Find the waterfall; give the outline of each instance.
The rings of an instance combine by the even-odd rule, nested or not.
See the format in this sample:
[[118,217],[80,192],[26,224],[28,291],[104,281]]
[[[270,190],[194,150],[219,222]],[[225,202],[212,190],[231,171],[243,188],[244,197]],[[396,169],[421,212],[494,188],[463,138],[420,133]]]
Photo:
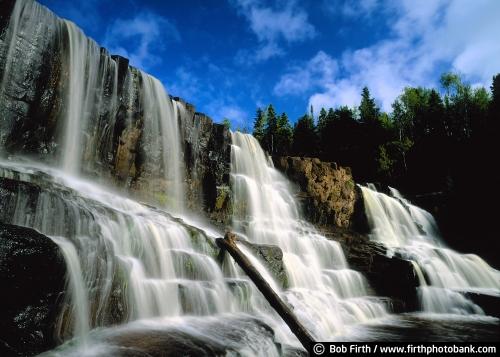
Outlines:
[[[104,176],[111,165],[117,177],[129,172],[129,167],[123,167],[112,159],[121,159],[126,152],[117,147],[119,141],[117,127],[125,133],[122,137],[131,141],[135,147],[138,141],[145,150],[141,158],[147,171],[146,176],[158,179],[148,187],[142,187],[143,181],[137,183],[138,187],[151,196],[153,200],[176,212],[182,212],[184,207],[184,180],[182,138],[179,127],[180,115],[185,112],[184,104],[172,99],[158,80],[149,75],[127,65],[120,70],[119,58],[111,56],[70,21],[60,20],[42,5],[30,0],[19,0],[15,4],[0,52],[4,61],[0,87],[0,111],[2,118],[0,125],[0,151],[4,150],[10,136],[25,137],[27,141],[22,149],[12,154],[18,156],[35,143],[41,141],[35,153],[28,151],[25,156],[38,155],[37,159],[76,176],[83,174]],[[40,118],[31,115],[40,122],[30,124],[41,129],[30,132],[30,125],[19,120],[20,115],[29,116],[30,111],[41,111]],[[27,38],[36,50],[24,48]],[[136,150],[132,146],[126,150]],[[134,162],[127,162],[130,167]]]
[[[192,106],[170,96],[159,80],[129,65],[126,59],[108,53],[69,21],[59,19],[45,7],[31,0],[17,0],[5,31],[0,34],[0,220],[6,223],[33,228],[57,244],[66,267],[66,288],[57,292],[55,342],[62,344],[48,355],[122,355],[128,353],[128,338],[155,343],[208,346],[213,354],[279,356],[303,352],[296,338],[234,261],[220,251],[214,240],[223,234],[220,227],[213,227],[187,210],[199,201],[219,201],[218,191],[224,193],[221,206],[233,207],[232,228],[243,240],[236,244],[273,288],[294,310],[298,318],[318,340],[339,340],[357,326],[388,316],[383,301],[374,296],[364,276],[349,268],[340,244],[321,235],[314,227],[304,221],[289,182],[278,172],[253,136],[232,132],[229,175],[228,131],[201,114],[197,114]],[[433,217],[404,200],[395,190],[391,198],[370,190],[364,198],[375,206],[370,217],[375,238],[412,260],[421,282],[422,305],[429,311],[441,311],[457,304],[463,310],[479,312],[478,308],[459,293],[461,288],[498,288],[498,274],[478,257],[458,255],[441,244]],[[280,281],[262,258],[262,248],[283,252],[284,281]]]
[[99,72],[100,52],[100,48],[94,41],[90,40],[72,23],[68,21],[63,21],[65,33],[68,39],[67,44],[67,55],[68,81],[65,95],[64,116],[62,122],[65,126],[62,137],[62,166],[65,171],[74,174],[79,174],[82,157],[82,151],[83,139],[82,134],[86,129],[89,119],[99,115],[99,107],[96,102],[96,98],[102,98],[102,93],[96,93],[98,78],[106,78],[106,76]]
[[243,237],[252,243],[277,245],[282,249],[284,262],[289,279],[289,287],[280,293],[292,305],[299,318],[319,340],[331,340],[335,336],[344,332],[349,325],[384,316],[386,312],[382,304],[369,295],[368,284],[360,273],[349,269],[339,243],[327,239],[301,219],[298,206],[294,199],[288,182],[273,166],[255,138],[250,135],[236,132],[232,134],[231,171],[233,194],[233,228]]
[[[218,263],[219,251],[215,243],[215,237],[171,217],[163,211],[146,206],[121,196],[112,190],[50,168],[0,162],[0,178],[12,179],[20,184],[14,200],[1,203],[10,209],[4,218],[13,224],[34,228],[47,235],[58,244],[64,256],[68,271],[68,288],[67,303],[60,314],[57,335],[62,341],[77,336],[80,348],[92,348],[88,334],[93,328],[142,321],[143,329],[153,326],[170,326],[175,320],[180,329],[193,323],[193,317],[216,318],[223,324],[226,317],[244,319],[254,315],[274,328],[281,341],[297,344],[283,325],[275,322],[278,318],[257,290],[230,260],[225,262],[226,272]],[[249,349],[244,355],[255,355],[259,349],[265,348],[265,355],[277,355],[275,344],[266,342],[232,341],[229,334],[227,343],[240,343],[237,348]],[[217,339],[218,331],[204,333]],[[258,339],[258,329],[249,339]],[[257,263],[251,252],[246,250],[247,255]]]
[[462,293],[468,291],[479,291],[490,292],[500,294],[500,272],[489,266],[486,262],[476,255],[470,254],[460,254],[447,247],[440,237],[435,220],[430,213],[412,204],[407,200],[395,189],[390,189],[390,196],[377,191],[372,184],[367,187],[361,186],[367,218],[372,229],[371,238],[384,244],[391,249],[393,253],[398,253],[413,262],[420,283],[419,294],[422,309],[427,312],[465,314],[474,313],[479,314],[483,313],[480,307],[467,299]]
[[148,154],[153,155],[159,153],[161,156],[161,165],[164,171],[164,176],[167,182],[167,188],[166,192],[167,198],[166,206],[177,212],[182,212],[184,205],[184,191],[183,186],[184,178],[181,169],[181,151],[179,123],[179,113],[181,104],[171,99],[166,92],[162,84],[156,79],[142,72],[143,92],[141,95],[144,111],[144,119],[146,132],[154,138],[152,147],[153,151]]

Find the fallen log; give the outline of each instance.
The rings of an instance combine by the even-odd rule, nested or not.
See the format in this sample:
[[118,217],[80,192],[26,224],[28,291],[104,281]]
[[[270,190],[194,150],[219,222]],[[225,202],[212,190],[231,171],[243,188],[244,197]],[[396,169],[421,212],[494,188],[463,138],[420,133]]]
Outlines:
[[298,320],[292,310],[271,287],[249,260],[236,245],[237,236],[229,231],[225,236],[226,237],[216,239],[216,242],[220,248],[228,252],[247,275],[250,278],[273,308],[277,312],[308,352],[314,342],[314,338]]

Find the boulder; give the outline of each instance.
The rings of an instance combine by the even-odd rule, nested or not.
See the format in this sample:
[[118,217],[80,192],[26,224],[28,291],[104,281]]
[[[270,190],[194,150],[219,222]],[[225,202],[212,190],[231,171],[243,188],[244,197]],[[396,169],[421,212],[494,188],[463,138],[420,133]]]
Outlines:
[[250,243],[247,241],[240,241],[244,244],[250,248],[265,265],[269,270],[278,283],[285,289],[289,287],[288,277],[283,261],[283,253],[280,247],[272,245],[258,244]]
[[327,162],[323,162],[315,158],[289,157],[273,157],[273,161],[276,168],[284,173],[288,178],[299,186],[300,190],[298,197],[301,202],[306,218],[313,223],[321,225],[333,225],[339,227],[350,227],[357,197],[356,186],[349,168],[340,167],[335,163]]
[[393,299],[391,304],[393,312],[404,312],[417,310],[418,306],[417,288],[419,284],[414,268],[411,262],[396,255],[391,257],[387,256],[387,248],[382,244],[370,241],[367,236],[350,230],[342,229],[336,229],[323,232],[327,238],[335,240],[341,244],[348,263],[351,268],[364,274],[371,286],[379,296],[385,296]]
[[[301,350],[294,349],[287,345],[282,345],[276,342],[273,330],[265,322],[247,315],[235,316],[222,315],[215,318],[205,316],[176,318],[171,320],[165,319],[152,323],[135,322],[112,329],[103,329],[98,333],[91,336],[92,350],[92,356],[147,356],[151,357],[180,356],[188,356],[265,355],[269,353],[276,354],[281,350],[286,355],[300,355]],[[64,355],[80,355],[81,351],[74,344],[58,347],[57,351]]]
[[486,315],[492,316],[500,318],[500,295],[489,294],[485,292],[468,291],[462,293],[476,304],[482,308]]
[[6,224],[0,222],[0,283],[2,290],[0,297],[1,312],[0,321],[0,356],[25,356],[37,354],[53,347],[57,344],[54,337],[55,326],[61,302],[64,294],[66,270],[64,260],[57,245],[49,238],[32,229]]

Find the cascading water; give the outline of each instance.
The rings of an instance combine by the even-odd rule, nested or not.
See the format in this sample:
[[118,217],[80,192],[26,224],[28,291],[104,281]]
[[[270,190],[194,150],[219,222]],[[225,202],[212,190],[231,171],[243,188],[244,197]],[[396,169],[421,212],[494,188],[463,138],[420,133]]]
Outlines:
[[166,206],[170,209],[180,213],[183,209],[184,205],[184,191],[183,186],[184,178],[181,169],[181,160],[182,156],[180,141],[181,137],[178,124],[179,116],[179,108],[181,104],[170,99],[161,83],[156,79],[142,72],[143,92],[141,96],[144,109],[144,120],[146,133],[154,137],[153,141],[152,150],[149,155],[160,155],[161,166],[165,172],[164,176],[167,181],[167,190],[166,194],[167,198]]
[[[19,0],[15,4],[0,53],[5,60],[0,87],[0,112],[2,116],[0,139],[8,147],[8,136],[15,132],[33,141],[41,140],[43,147],[37,149],[37,158],[72,175],[101,173],[114,165],[115,174],[121,176],[120,170],[130,169],[115,165],[110,158],[122,156],[115,154],[118,139],[116,135],[117,125],[127,133],[126,138],[133,142],[142,141],[145,153],[141,159],[150,174],[163,178],[153,187],[144,188],[145,192],[154,192],[158,202],[174,211],[181,212],[184,206],[184,172],[182,166],[182,139],[179,127],[180,114],[184,109],[183,104],[170,98],[158,80],[125,64],[120,68],[119,58],[111,56],[94,41],[90,39],[70,21],[58,19],[43,6],[31,0]],[[27,104],[41,107],[34,109],[44,113],[33,127],[47,121],[45,131],[33,138],[27,132],[29,125],[19,125],[18,116],[25,110]],[[23,88],[35,88],[45,85],[40,101],[34,93],[26,92]],[[41,53],[24,48],[27,37],[36,48],[45,48],[46,52]],[[45,83],[30,82],[35,80],[46,71]],[[27,142],[22,149],[26,151],[33,143]],[[27,155],[32,156],[33,152],[27,150]]]
[[232,134],[231,170],[233,191],[234,220],[234,229],[252,243],[278,245],[283,251],[283,259],[289,279],[289,288],[281,292],[285,299],[294,306],[294,310],[301,320],[319,340],[328,340],[344,332],[346,326],[384,316],[386,312],[382,304],[372,297],[368,297],[368,285],[361,274],[348,268],[342,249],[338,243],[327,239],[300,218],[298,206],[293,198],[287,181],[273,166],[264,153],[256,139],[250,135],[237,132]]
[[[47,48],[64,59],[57,63],[49,63],[61,77],[50,89],[60,92],[61,104],[52,106],[50,117],[56,130],[47,133],[47,144],[40,158],[50,166],[14,163],[14,158],[25,162],[26,156],[21,149],[2,164],[0,178],[14,179],[20,187],[24,185],[32,189],[15,193],[16,198],[9,202],[2,202],[2,221],[33,228],[49,236],[59,247],[66,261],[68,284],[67,301],[60,312],[57,335],[62,342],[74,336],[87,350],[92,344],[86,344],[93,328],[141,320],[147,325],[158,319],[165,326],[177,321],[176,326],[184,326],[193,334],[193,327],[188,327],[189,323],[196,323],[196,316],[205,316],[196,335],[213,340],[220,338],[228,349],[246,355],[264,354],[273,355],[278,354],[272,333],[249,317],[257,311],[239,294],[244,291],[246,300],[259,301],[264,315],[259,318],[268,322],[270,309],[245,277],[223,273],[217,261],[218,251],[212,238],[200,230],[187,225],[163,212],[125,198],[107,187],[97,185],[80,177],[84,173],[94,176],[105,171],[99,169],[108,164],[114,144],[116,126],[125,127],[124,133],[134,140],[141,140],[143,170],[158,174],[147,182],[134,182],[135,185],[157,185],[143,189],[160,196],[159,202],[172,212],[181,213],[184,206],[182,138],[179,127],[180,116],[187,115],[183,103],[171,99],[159,81],[127,65],[120,68],[119,59],[111,57],[70,22],[59,20],[44,7],[30,0],[20,0],[15,4],[4,41],[0,46],[3,62],[0,110],[2,114],[2,143],[8,142],[8,135],[14,131],[18,110],[10,96],[20,83],[26,84],[26,73],[38,74],[45,60],[35,51],[25,51],[20,47],[27,35],[34,43],[50,39]],[[224,331],[222,327],[229,318],[234,324],[234,331]],[[231,333],[241,334],[240,341],[232,340]],[[230,271],[236,271],[233,263],[227,262]],[[118,147],[126,155],[129,149]],[[115,166],[117,177],[121,167]]]
[[[178,338],[182,346],[206,347],[213,354],[236,354],[245,356],[286,354],[286,348],[300,348],[298,342],[255,287],[227,255],[222,260],[213,240],[222,234],[212,227],[197,228],[163,211],[125,197],[127,192],[176,214],[185,212],[186,170],[192,164],[190,176],[200,182],[205,179],[202,168],[208,165],[216,171],[221,167],[210,151],[207,155],[209,163],[196,160],[207,147],[207,121],[193,123],[191,131],[185,131],[186,115],[195,122],[194,110],[169,96],[158,80],[128,65],[127,60],[109,54],[70,22],[59,19],[44,7],[31,0],[17,0],[6,30],[0,34],[0,153],[6,161],[0,162],[1,205],[0,222],[35,228],[57,244],[66,263],[67,287],[59,307],[55,333],[61,346],[48,355],[120,355],[129,353],[128,340],[144,345],[167,344]],[[340,245],[325,238],[302,220],[287,181],[275,170],[254,138],[234,132],[231,154],[234,216],[234,228],[252,244],[239,244],[241,249],[269,283],[292,305],[300,320],[321,340],[335,339],[355,324],[386,316],[384,305],[372,295],[363,275],[348,268]],[[270,244],[282,248],[288,280],[284,289],[254,252],[258,244]],[[199,143],[190,146],[189,165],[183,149],[187,139]],[[422,268],[422,281],[430,275]],[[115,192],[111,186],[130,190]]]
[[478,256],[470,254],[460,254],[446,247],[439,236],[436,223],[430,213],[415,206],[402,197],[396,189],[390,189],[391,196],[378,192],[372,184],[367,187],[361,186],[367,218],[372,229],[371,238],[384,244],[392,250],[413,261],[420,283],[419,292],[422,310],[429,312],[442,313],[468,314],[472,313],[479,314],[483,313],[479,307],[465,297],[461,292],[472,291],[482,291],[487,293],[500,294],[500,272],[494,269]]
[[[225,319],[241,319],[249,319],[246,313],[259,316],[262,320],[273,324],[271,309],[247,279],[237,273],[224,274],[217,262],[219,252],[212,237],[207,235],[201,230],[187,225],[161,211],[145,206],[92,183],[66,175],[52,169],[3,162],[0,166],[0,178],[15,179],[20,188],[12,202],[3,203],[11,209],[0,218],[13,224],[34,228],[51,237],[61,248],[68,268],[68,304],[60,314],[58,335],[62,341],[74,336],[78,338],[79,346],[92,355],[91,346],[87,345],[89,331],[96,327],[141,320],[140,329],[175,325],[181,328],[194,322],[195,315],[210,321],[209,316],[216,317],[223,326]],[[279,352],[271,339],[258,343],[264,336],[259,326],[249,326],[248,338],[239,343],[226,336],[226,343],[234,343],[242,355],[264,354],[275,355]],[[215,328],[205,332],[207,337],[214,338],[222,332]],[[228,261],[229,270],[235,272],[235,265]],[[41,193],[32,187],[42,187]],[[296,344],[288,335],[287,339]]]
[[[80,169],[80,165],[82,158],[82,136],[90,117],[99,116],[99,107],[96,102],[96,98],[102,98],[102,93],[96,93],[98,78],[106,78],[105,73],[99,73],[100,65],[100,47],[93,41],[89,39],[72,23],[68,21],[64,21],[64,26],[61,30],[68,39],[67,44],[67,54],[68,81],[65,96],[64,114],[65,118],[62,122],[65,126],[62,137],[63,138],[62,149],[62,167],[67,173],[78,174]],[[116,68],[116,64],[113,63],[112,68]],[[116,79],[116,71],[112,71],[115,77]]]

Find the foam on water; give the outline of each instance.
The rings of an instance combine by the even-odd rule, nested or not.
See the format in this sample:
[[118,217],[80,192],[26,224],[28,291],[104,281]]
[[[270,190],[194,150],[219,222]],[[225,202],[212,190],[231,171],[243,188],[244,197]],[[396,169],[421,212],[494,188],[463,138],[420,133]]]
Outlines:
[[368,220],[372,228],[371,239],[380,242],[413,262],[420,283],[419,294],[422,310],[428,312],[462,314],[483,314],[482,309],[464,296],[461,292],[466,291],[481,291],[487,294],[500,294],[500,272],[494,269],[478,256],[473,254],[461,254],[447,247],[440,237],[435,220],[430,213],[412,204],[407,200],[395,189],[390,189],[391,196],[377,191],[372,184],[367,187],[360,186],[363,194],[365,208]]

